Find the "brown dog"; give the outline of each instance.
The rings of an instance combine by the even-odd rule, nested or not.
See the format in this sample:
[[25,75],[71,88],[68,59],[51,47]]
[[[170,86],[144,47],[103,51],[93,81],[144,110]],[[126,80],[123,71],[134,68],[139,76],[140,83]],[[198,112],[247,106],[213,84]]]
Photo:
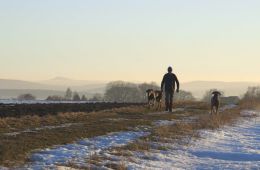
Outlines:
[[149,106],[154,106],[155,102],[155,93],[153,89],[150,89],[146,90],[148,102],[148,106],[151,107]]
[[217,91],[213,91],[215,92],[212,92],[212,96],[213,95],[211,99],[211,114],[215,113],[218,114],[218,110],[220,105],[219,97],[221,94],[221,93]]
[[162,96],[163,94],[161,90],[156,90],[155,92],[154,90],[156,103],[157,105],[157,109],[161,109],[162,105]]

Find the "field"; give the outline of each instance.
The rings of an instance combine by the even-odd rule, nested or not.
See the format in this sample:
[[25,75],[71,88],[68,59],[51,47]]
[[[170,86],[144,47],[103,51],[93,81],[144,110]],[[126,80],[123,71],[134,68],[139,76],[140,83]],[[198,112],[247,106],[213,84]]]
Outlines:
[[[246,140],[242,133],[239,137],[239,131],[252,136],[259,131],[257,107],[244,103],[237,106],[233,105],[222,107],[219,115],[209,115],[209,109],[208,104],[201,102],[183,102],[174,104],[175,107],[173,113],[166,112],[153,108],[149,108],[143,104],[121,104],[117,103],[109,104],[102,103],[96,104],[67,104],[5,105],[1,105],[0,109],[2,114],[5,108],[7,111],[0,120],[0,167],[19,168],[30,168],[35,169],[54,168],[97,169],[101,168],[124,169],[157,169],[174,167],[184,169],[195,167],[200,168],[207,168],[207,160],[213,162],[209,166],[222,169],[223,168],[236,169],[236,163],[245,168],[252,168],[260,166],[259,144],[254,139]],[[230,151],[243,143],[239,143],[240,139],[249,144],[241,146],[242,150]],[[242,130],[247,127],[249,129],[255,129],[251,133]],[[241,159],[231,159],[234,155]],[[220,167],[215,167],[216,161]],[[241,122],[240,127],[236,123]],[[257,122],[252,124],[253,120]],[[222,151],[215,151],[219,149]]]
[[55,115],[62,112],[90,112],[103,110],[108,109],[117,108],[135,105],[135,106],[139,105],[143,105],[139,103],[108,103],[104,102],[92,103],[81,102],[83,103],[70,102],[58,103],[60,102],[54,103],[50,103],[46,102],[48,103],[36,103],[32,104],[28,103],[16,104],[0,104],[0,117],[20,117],[29,115],[33,116],[36,115],[40,116],[51,115]]

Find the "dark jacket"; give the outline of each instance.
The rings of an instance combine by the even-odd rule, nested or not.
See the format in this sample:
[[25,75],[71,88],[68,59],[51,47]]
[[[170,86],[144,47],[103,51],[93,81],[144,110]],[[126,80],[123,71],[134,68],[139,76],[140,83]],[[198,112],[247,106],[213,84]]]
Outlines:
[[172,92],[172,94],[175,90],[175,83],[177,84],[177,88],[179,91],[179,83],[178,79],[176,75],[172,73],[166,73],[163,78],[162,82],[161,83],[161,90],[162,88],[162,91],[164,86],[164,90],[167,92]]

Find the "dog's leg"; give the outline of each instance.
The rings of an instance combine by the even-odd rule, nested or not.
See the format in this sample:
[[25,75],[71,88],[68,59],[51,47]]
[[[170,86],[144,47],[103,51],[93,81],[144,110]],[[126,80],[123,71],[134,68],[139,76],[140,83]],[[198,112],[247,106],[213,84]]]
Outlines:
[[151,101],[149,99],[148,104],[148,109],[152,108],[151,107]]

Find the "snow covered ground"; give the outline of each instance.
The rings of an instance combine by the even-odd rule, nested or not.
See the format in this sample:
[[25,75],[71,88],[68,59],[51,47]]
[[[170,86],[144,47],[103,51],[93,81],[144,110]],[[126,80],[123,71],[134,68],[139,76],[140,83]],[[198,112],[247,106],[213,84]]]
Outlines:
[[258,115],[258,117],[251,117],[242,119],[233,126],[226,126],[221,129],[212,131],[208,130],[201,131],[202,139],[193,141],[191,145],[187,146],[168,144],[169,151],[161,151],[155,150],[148,153],[135,153],[134,163],[132,162],[128,162],[128,168],[131,169],[260,169],[260,120],[259,113],[252,111],[243,111],[242,114],[247,116]]
[[[120,146],[123,146],[141,137],[149,134],[149,132],[137,131],[121,132],[113,133],[89,139],[84,139],[71,144],[63,145],[52,148],[39,151],[31,155],[31,163],[26,165],[22,169],[55,169],[58,165],[65,166],[72,161],[76,165],[83,166],[87,166],[86,158],[88,158],[94,154],[100,154],[111,158],[106,163],[110,161],[115,162],[124,161],[128,169],[211,169],[260,169],[260,112],[244,110],[240,113],[243,117],[235,124],[231,126],[226,126],[217,130],[200,130],[201,138],[192,141],[189,145],[185,145],[169,143],[154,143],[154,145],[164,145],[168,150],[151,150],[144,152],[131,152],[134,156],[129,159],[119,156],[112,155],[107,149]],[[172,124],[176,122],[172,121],[158,121],[154,124],[158,126]],[[131,160],[131,162],[127,162],[126,160]]]
[[0,104],[63,104],[72,103],[70,104],[77,103],[99,103],[101,102],[91,101],[56,101],[40,100],[24,100],[8,99],[0,99]]
[[141,137],[150,134],[147,132],[138,132],[131,131],[127,132],[123,132],[113,133],[103,136],[96,137],[91,139],[84,139],[72,144],[69,144],[55,147],[51,149],[42,150],[31,155],[30,159],[32,164],[25,165],[23,169],[33,169],[31,170],[40,169],[51,169],[59,165],[65,165],[68,163],[72,162],[80,166],[86,166],[86,158],[88,158],[92,155],[100,152],[112,147],[120,147]]

